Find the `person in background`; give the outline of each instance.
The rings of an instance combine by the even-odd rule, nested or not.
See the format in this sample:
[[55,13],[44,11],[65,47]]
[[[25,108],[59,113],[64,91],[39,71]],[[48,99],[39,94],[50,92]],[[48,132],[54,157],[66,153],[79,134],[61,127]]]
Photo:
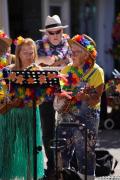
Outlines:
[[64,66],[70,62],[71,62],[71,54],[68,42],[66,41],[69,39],[69,35],[64,33],[64,29],[68,27],[68,25],[64,25],[64,27],[61,23],[60,17],[58,15],[54,15],[52,16],[47,16],[45,23],[45,29],[40,29],[39,31],[44,33],[44,34],[41,40],[37,40],[36,42],[38,51],[38,63],[49,66]]
[[9,46],[7,50],[7,55],[8,63],[9,65],[14,64],[15,64],[15,55],[11,53],[11,47]]
[[0,68],[1,68],[10,64],[11,63],[10,58],[11,60],[10,55],[11,57],[10,52],[8,54],[8,50],[9,50],[12,43],[12,39],[10,39],[6,33],[2,30],[0,30]]
[[12,39],[8,38],[8,35],[2,30],[0,30],[0,57],[3,53],[4,57],[5,55],[7,59],[6,64],[7,65],[14,64],[15,62],[15,55],[11,53],[11,49]]
[[[73,63],[69,65],[62,69],[61,73],[67,77],[67,81],[61,81],[61,85],[62,91],[56,95],[54,103],[54,107],[56,111],[57,138],[62,138],[66,139],[66,147],[62,151],[63,168],[67,168],[69,167],[73,152],[75,153],[78,164],[78,170],[80,178],[83,180],[85,179],[86,165],[86,155],[87,157],[87,180],[95,180],[95,147],[98,130],[100,117],[100,109],[101,97],[104,87],[104,71],[100,66],[96,64],[96,54],[97,56],[96,46],[95,42],[88,36],[84,34],[81,35],[77,34],[73,38],[68,40],[72,51],[72,57]],[[85,139],[86,141],[85,132],[85,128],[87,128],[87,155],[85,152]],[[65,123],[67,123],[67,127],[61,126]],[[69,125],[73,123],[73,128]],[[78,126],[74,126],[75,123]]]
[[[43,32],[44,34],[41,40],[36,40],[38,55],[38,64],[42,65],[43,66],[47,66],[51,67],[51,66],[55,67],[58,66],[63,68],[65,66],[69,63],[71,62],[71,53],[69,45],[67,41],[69,38],[70,37],[66,34],[64,34],[64,29],[68,27],[68,25],[62,25],[60,18],[58,15],[55,15],[51,16],[47,16],[45,23],[45,27],[44,29],[40,29],[40,32]],[[43,139],[45,147],[46,154],[48,158],[48,175],[50,170],[53,169],[53,157],[51,153],[50,146],[50,141],[53,139],[54,135],[55,118],[55,113],[53,107],[53,102],[52,100],[48,102],[45,102],[40,106],[42,123],[43,131]]]
[[[32,107],[30,102],[25,100],[25,92],[22,86],[17,89],[12,86],[6,85],[0,81],[1,88],[3,84],[3,91],[4,91],[3,95],[0,89],[0,103],[6,102],[1,106],[0,111],[0,166],[0,179],[13,180],[17,179],[18,180],[24,179],[25,180],[33,180],[34,174],[34,169],[33,146],[33,112]],[[14,67],[12,65],[12,70],[24,70],[33,63],[37,60],[37,51],[35,42],[30,38],[26,38],[26,39],[18,37],[16,41],[16,46],[15,53],[16,59]],[[42,133],[40,121],[39,106],[36,109],[36,132],[37,130],[36,136],[37,146],[41,147],[41,151],[38,151],[37,156],[37,179],[43,178],[44,174],[44,154],[42,146],[43,145],[42,140]],[[23,81],[20,77],[16,80],[18,83]],[[12,76],[11,78],[16,78]],[[9,68],[9,66],[6,67]],[[29,92],[30,94],[30,89]]]

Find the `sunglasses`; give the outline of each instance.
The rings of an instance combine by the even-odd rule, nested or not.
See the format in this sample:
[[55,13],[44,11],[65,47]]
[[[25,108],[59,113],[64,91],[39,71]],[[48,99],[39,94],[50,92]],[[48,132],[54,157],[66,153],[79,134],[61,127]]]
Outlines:
[[49,31],[47,32],[51,35],[57,35],[61,33],[61,30],[57,30],[59,31],[55,31],[53,32]]

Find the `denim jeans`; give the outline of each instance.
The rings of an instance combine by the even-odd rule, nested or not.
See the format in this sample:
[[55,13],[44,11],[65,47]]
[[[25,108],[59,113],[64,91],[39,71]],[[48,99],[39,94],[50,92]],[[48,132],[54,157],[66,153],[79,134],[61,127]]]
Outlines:
[[[68,167],[72,158],[73,152],[74,154],[75,152],[77,161],[78,169],[81,174],[85,174],[85,164],[86,154],[87,156],[87,175],[93,176],[95,172],[95,163],[96,165],[95,158],[95,150],[96,138],[97,138],[100,115],[100,111],[98,110],[87,107],[85,107],[80,111],[76,113],[77,112],[72,112],[60,114],[57,113],[56,115],[57,133],[58,138],[66,138],[66,145],[64,149],[62,151],[63,166],[66,167]],[[60,124],[64,122],[67,122],[68,124],[72,122],[78,123],[78,125],[77,127],[65,126],[65,127]],[[87,155],[85,152],[85,128],[87,128]],[[83,126],[84,124],[85,126],[85,127]]]

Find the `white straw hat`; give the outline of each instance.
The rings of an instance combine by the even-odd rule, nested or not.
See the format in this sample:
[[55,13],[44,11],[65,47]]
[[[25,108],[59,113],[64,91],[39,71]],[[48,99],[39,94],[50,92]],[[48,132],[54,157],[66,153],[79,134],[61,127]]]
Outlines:
[[48,30],[59,29],[63,29],[68,27],[68,25],[63,26],[61,23],[60,17],[58,15],[54,15],[52,16],[47,16],[45,23],[45,28],[43,29],[39,29],[40,32],[46,32]]

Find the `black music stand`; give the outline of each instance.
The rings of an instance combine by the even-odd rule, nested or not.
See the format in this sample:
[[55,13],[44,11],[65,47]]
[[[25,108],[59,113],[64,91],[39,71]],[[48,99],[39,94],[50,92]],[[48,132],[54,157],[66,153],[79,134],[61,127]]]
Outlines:
[[[33,71],[28,70],[24,71],[8,71],[10,72],[5,71],[3,72],[3,76],[6,80],[7,83],[11,83],[13,86],[17,87],[22,86],[25,88],[30,88],[34,89],[34,97],[32,98],[33,106],[32,105],[33,109],[33,149],[34,167],[34,180],[37,180],[37,153],[39,153],[42,149],[42,147],[40,146],[36,146],[36,93],[38,86],[42,88],[53,87],[55,88],[55,92],[60,92],[60,89],[59,78],[57,78],[58,72],[54,70],[37,71]],[[32,78],[33,80],[33,81],[31,80]]]

